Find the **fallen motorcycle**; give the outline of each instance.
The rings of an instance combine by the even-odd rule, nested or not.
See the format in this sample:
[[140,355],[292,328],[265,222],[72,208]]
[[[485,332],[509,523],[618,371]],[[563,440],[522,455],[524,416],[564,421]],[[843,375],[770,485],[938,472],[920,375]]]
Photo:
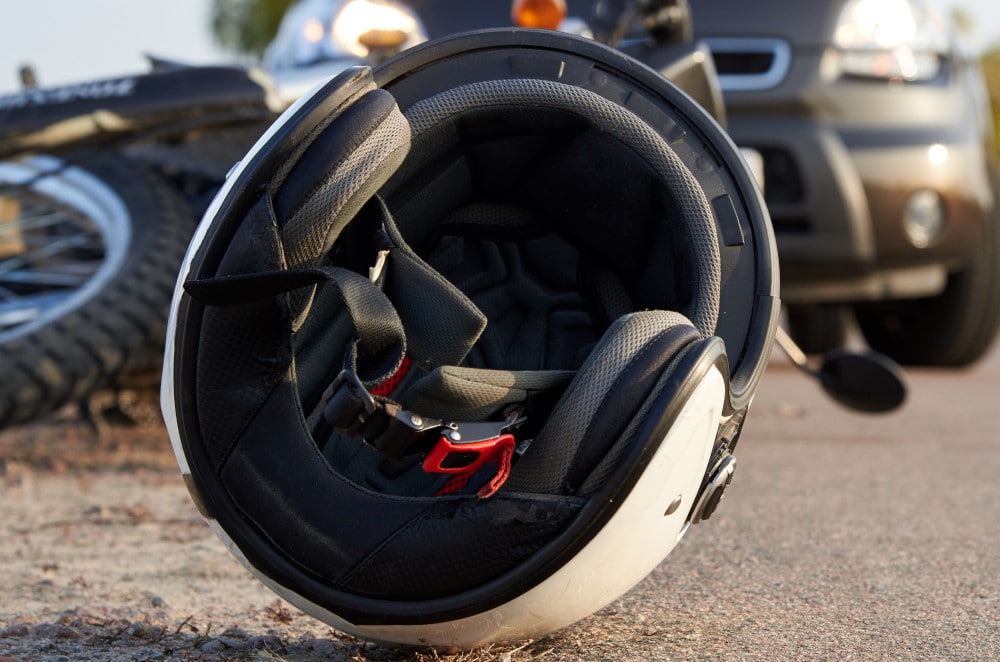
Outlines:
[[[381,59],[425,38],[418,24],[386,34],[368,29],[386,13],[370,3],[357,3],[350,25],[358,33],[343,37],[350,43],[366,44],[371,54],[344,51],[308,69],[301,60],[273,75],[262,69],[231,66],[190,66],[153,59],[150,73],[45,89],[29,85],[17,93],[0,96],[0,375],[0,427],[32,420],[63,405],[85,400],[91,392],[133,374],[159,368],[167,312],[174,279],[195,225],[230,170],[281,111],[312,84],[354,64]],[[286,23],[299,29],[294,8]]]
[[268,91],[244,69],[225,67],[189,67],[157,62],[150,73],[46,89],[28,88],[0,99],[0,283],[0,427],[28,421],[65,404],[84,400],[93,390],[108,385],[123,374],[157,366],[173,278],[201,211],[224,179],[225,173],[277,114],[268,101]]

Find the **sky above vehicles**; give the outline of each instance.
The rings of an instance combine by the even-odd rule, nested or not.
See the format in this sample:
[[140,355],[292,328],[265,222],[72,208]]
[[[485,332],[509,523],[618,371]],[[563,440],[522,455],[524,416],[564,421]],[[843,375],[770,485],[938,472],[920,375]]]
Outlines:
[[[16,12],[8,12],[0,27],[0,93],[12,92],[20,86],[17,72],[21,65],[31,63],[42,85],[58,85],[144,71],[147,67],[142,53],[198,64],[231,61],[233,56],[220,50],[214,43],[209,27],[210,0],[175,0],[169,3],[150,3],[131,0],[90,0],[86,2],[68,3],[57,0],[35,0],[29,3],[19,3]],[[966,10],[973,18],[976,26],[971,41],[978,50],[1000,42],[1000,3],[995,0],[951,0],[950,5]]]

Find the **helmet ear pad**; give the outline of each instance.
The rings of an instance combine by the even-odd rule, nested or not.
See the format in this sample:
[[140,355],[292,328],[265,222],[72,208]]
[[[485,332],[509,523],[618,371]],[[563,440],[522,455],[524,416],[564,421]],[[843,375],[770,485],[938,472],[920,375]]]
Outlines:
[[672,311],[648,310],[622,316],[609,327],[565,391],[529,448],[515,466],[504,490],[532,493],[587,496],[596,488],[622,455],[644,414],[668,382],[675,379],[674,368],[678,361],[702,336],[684,315]]
[[[286,117],[265,146],[245,160],[244,169],[233,176],[198,259],[192,263],[189,279],[211,279],[319,264],[328,248],[356,212],[397,168],[409,149],[409,127],[390,94],[373,86],[370,73],[332,80],[323,103],[305,104],[299,111]],[[194,300],[190,309],[197,320],[197,352],[190,387],[197,412],[200,444],[217,470],[275,386],[285,380],[292,358],[288,344],[289,330],[310,303],[309,291],[301,290],[286,303],[280,298],[265,298],[235,306],[203,306]],[[328,381],[326,374],[317,372],[312,381]],[[337,157],[337,168],[331,168],[325,161]]]
[[303,141],[304,147],[291,155],[270,185],[273,208],[290,267],[306,266],[328,250],[346,226],[401,164],[410,147],[410,128],[390,93],[375,88],[356,100],[332,121],[317,126]]

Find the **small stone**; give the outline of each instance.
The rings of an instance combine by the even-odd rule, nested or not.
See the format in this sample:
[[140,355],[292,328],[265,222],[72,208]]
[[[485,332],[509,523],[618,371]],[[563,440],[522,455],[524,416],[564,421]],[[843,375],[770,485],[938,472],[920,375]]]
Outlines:
[[34,629],[34,635],[49,639],[77,639],[81,636],[77,631],[70,627],[63,625],[49,623],[45,623],[36,626]]
[[337,646],[333,640],[329,639],[317,638],[305,642],[306,647],[311,651],[327,656],[331,655],[336,651]]
[[150,640],[155,640],[161,638],[164,633],[163,627],[151,625],[137,621],[130,624],[124,633],[133,639]]
[[250,638],[246,643],[247,647],[255,650],[265,648],[270,651],[275,652],[280,652],[284,651],[284,645],[280,637],[273,635],[258,635]]
[[8,638],[29,636],[33,629],[27,624],[22,623],[13,625],[4,630],[0,631],[0,638]]

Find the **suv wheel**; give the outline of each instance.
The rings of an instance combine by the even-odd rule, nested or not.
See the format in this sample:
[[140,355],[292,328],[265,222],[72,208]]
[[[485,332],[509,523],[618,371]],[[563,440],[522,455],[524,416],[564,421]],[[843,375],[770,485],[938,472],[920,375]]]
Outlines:
[[914,365],[961,367],[971,365],[986,354],[1000,327],[1000,186],[994,176],[994,199],[998,200],[982,246],[965,269],[950,275],[945,290],[939,295],[930,298],[857,306],[857,317],[860,328],[872,348],[888,355],[903,364]]

